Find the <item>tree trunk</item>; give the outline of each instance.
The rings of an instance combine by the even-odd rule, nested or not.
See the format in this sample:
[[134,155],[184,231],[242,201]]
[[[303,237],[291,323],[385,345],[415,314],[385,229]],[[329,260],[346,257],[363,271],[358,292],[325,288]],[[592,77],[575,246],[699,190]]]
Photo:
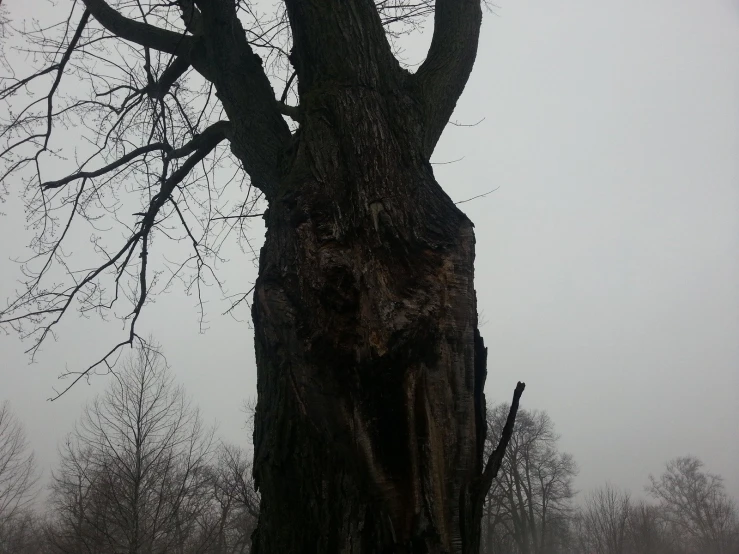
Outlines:
[[267,234],[261,255],[253,308],[258,374],[254,475],[262,497],[259,525],[254,537],[254,553],[476,552],[480,521],[465,521],[464,506],[470,502],[473,482],[482,472],[482,441],[484,437],[484,359],[475,372],[477,311],[473,279],[474,244],[473,225],[439,187],[422,149],[421,114],[411,98],[398,87],[380,90],[335,81],[301,104],[302,118],[284,180],[266,215]]

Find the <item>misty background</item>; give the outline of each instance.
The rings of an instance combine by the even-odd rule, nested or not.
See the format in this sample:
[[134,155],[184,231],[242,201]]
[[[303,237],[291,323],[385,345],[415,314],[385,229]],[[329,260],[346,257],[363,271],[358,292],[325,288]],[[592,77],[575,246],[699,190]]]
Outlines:
[[[460,205],[475,223],[477,236],[476,286],[489,358],[487,404],[507,402],[518,379],[527,382],[522,407],[548,411],[562,437],[560,449],[573,455],[580,468],[575,486],[584,491],[609,481],[641,498],[649,474],[659,474],[668,459],[690,453],[704,460],[708,471],[723,475],[729,494],[739,498],[739,57],[739,5],[734,0],[622,2],[618,4],[580,0],[504,2],[485,17],[477,64],[453,120],[466,126],[449,126],[434,154],[436,177],[455,202],[495,191]],[[209,420],[218,420],[220,437],[243,446],[251,442],[244,425],[243,401],[257,393],[249,309],[242,305],[233,316],[221,316],[229,305],[215,288],[207,298],[207,333],[200,334],[195,298],[176,288],[146,308],[138,332],[154,334],[178,378]],[[56,402],[48,402],[62,370],[84,368],[119,340],[124,331],[118,323],[70,316],[58,331],[58,342],[49,342],[31,367],[16,335],[0,336],[0,400],[10,399],[46,474],[55,465],[57,443],[71,430],[83,404],[109,384],[110,376],[93,377],[89,385],[81,382]],[[10,259],[24,259],[30,238],[19,197],[11,195],[0,207],[0,298],[13,295],[20,270]],[[253,253],[232,247],[222,274],[231,293],[248,292],[256,276],[256,258],[264,232],[260,219],[253,220]],[[45,3],[6,0],[12,17],[20,19]],[[408,61],[422,58],[428,34],[405,41]]]

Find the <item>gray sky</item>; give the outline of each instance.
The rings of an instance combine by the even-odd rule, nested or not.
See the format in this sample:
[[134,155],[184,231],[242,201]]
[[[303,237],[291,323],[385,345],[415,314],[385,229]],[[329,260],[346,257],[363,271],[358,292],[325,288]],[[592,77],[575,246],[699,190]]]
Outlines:
[[[454,118],[462,124],[485,120],[475,127],[449,127],[434,155],[434,162],[461,161],[436,167],[437,178],[455,201],[496,189],[494,193],[463,205],[477,228],[477,289],[486,324],[481,328],[489,349],[488,402],[508,401],[517,380],[527,381],[523,407],[548,411],[562,436],[562,448],[572,453],[580,466],[577,488],[585,490],[609,481],[640,495],[650,473],[658,473],[669,458],[690,453],[704,459],[708,470],[724,475],[729,492],[739,498],[739,131],[739,5],[733,0],[626,0],[618,4],[580,0],[543,1],[516,0],[486,16],[476,68]],[[219,315],[224,306],[213,295],[207,334],[199,334],[194,299],[175,290],[148,308],[141,330],[154,332],[178,376],[209,418],[219,420],[221,436],[236,443],[247,444],[240,407],[244,399],[255,394],[255,369],[247,310],[239,312],[243,322]],[[0,337],[0,399],[9,398],[26,427],[44,470],[53,466],[57,441],[71,428],[83,402],[108,383],[106,376],[78,386],[55,403],[45,401],[65,364],[76,369],[121,336],[120,324],[70,318],[56,343],[49,343],[35,365],[29,366],[16,336]],[[0,218],[0,297],[11,295],[18,268],[7,259],[24,256],[21,205],[12,197],[1,209],[9,215]],[[231,291],[247,291],[256,275],[252,259],[235,251],[225,272]],[[410,59],[422,52],[423,40],[408,44]],[[257,223],[252,232],[258,244],[264,232]]]

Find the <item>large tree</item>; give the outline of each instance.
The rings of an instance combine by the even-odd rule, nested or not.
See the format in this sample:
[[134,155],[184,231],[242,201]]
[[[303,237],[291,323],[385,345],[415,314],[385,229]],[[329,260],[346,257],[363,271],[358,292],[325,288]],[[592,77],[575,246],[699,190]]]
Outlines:
[[210,468],[210,493],[211,501],[200,522],[200,540],[196,542],[198,554],[242,554],[250,551],[251,536],[256,526],[259,510],[259,496],[254,489],[251,468],[251,460],[246,451],[233,445],[222,444],[219,449],[216,463]]
[[628,550],[629,517],[631,510],[631,501],[629,492],[620,490],[609,484],[590,492],[586,498],[584,507],[579,515],[579,539],[581,551],[590,553],[605,554],[626,554]]
[[[260,198],[269,205],[262,215],[267,227],[252,304],[259,391],[254,436],[254,478],[262,496],[254,543],[255,552],[476,552],[483,500],[502,459],[506,433],[489,460],[484,461],[486,349],[479,334],[473,274],[475,255],[473,225],[437,183],[429,160],[464,88],[476,57],[482,14],[480,0],[284,0],[271,16],[240,0],[84,0],[73,5],[62,23],[26,27],[40,70],[29,77],[7,79],[1,96],[10,108],[2,131],[3,185],[25,179],[28,216],[37,231],[33,244],[37,256],[25,266],[26,286],[0,315],[0,321],[30,338],[32,354],[58,327],[58,323],[71,309],[123,317],[129,334],[90,368],[111,364],[119,347],[137,340],[136,325],[148,300],[179,277],[191,291],[218,280],[215,269],[223,236],[241,228]],[[392,41],[428,13],[433,13],[433,35],[425,61],[412,73],[398,62]],[[94,230],[91,252],[73,266],[62,243],[89,223]],[[118,224],[124,239],[112,247],[97,229]],[[167,243],[184,239],[193,249],[180,263],[172,261],[181,250]],[[87,139],[73,153],[63,124]],[[506,431],[509,435],[523,385],[517,386]],[[230,159],[238,170],[226,176]],[[281,78],[283,92],[272,90]]]
[[659,507],[642,502],[631,503],[628,520],[628,541],[631,554],[679,554],[685,550],[678,547],[680,541],[670,529]]
[[8,401],[3,401],[0,405],[0,552],[21,551],[20,544],[26,544],[30,535],[31,519],[29,508],[32,501],[35,497],[38,475],[34,453],[30,448],[24,427],[12,411]]
[[734,554],[739,551],[739,519],[735,503],[727,494],[721,476],[703,471],[703,462],[694,456],[685,456],[673,459],[666,464],[665,471],[658,477],[650,476],[650,484],[646,489],[659,503],[661,512],[671,531],[691,553],[720,554]]
[[[568,551],[566,532],[574,511],[572,504],[575,493],[573,481],[579,471],[572,455],[560,451],[558,443],[560,438],[555,429],[554,423],[546,412],[522,410],[518,413],[515,429],[506,452],[499,477],[490,489],[483,522],[484,528],[484,545],[487,552],[513,552],[523,554],[551,554]],[[500,431],[505,424],[509,406],[497,405],[488,415],[488,425],[494,431]],[[495,445],[488,440],[488,449],[492,451]]]

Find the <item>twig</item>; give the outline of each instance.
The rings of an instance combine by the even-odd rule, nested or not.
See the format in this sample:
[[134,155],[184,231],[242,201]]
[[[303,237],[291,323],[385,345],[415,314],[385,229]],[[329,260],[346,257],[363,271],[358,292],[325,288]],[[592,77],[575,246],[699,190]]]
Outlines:
[[493,189],[484,193],[461,201],[455,202],[456,205],[465,203],[475,199],[481,198],[486,196],[496,191],[500,188],[500,186]]

